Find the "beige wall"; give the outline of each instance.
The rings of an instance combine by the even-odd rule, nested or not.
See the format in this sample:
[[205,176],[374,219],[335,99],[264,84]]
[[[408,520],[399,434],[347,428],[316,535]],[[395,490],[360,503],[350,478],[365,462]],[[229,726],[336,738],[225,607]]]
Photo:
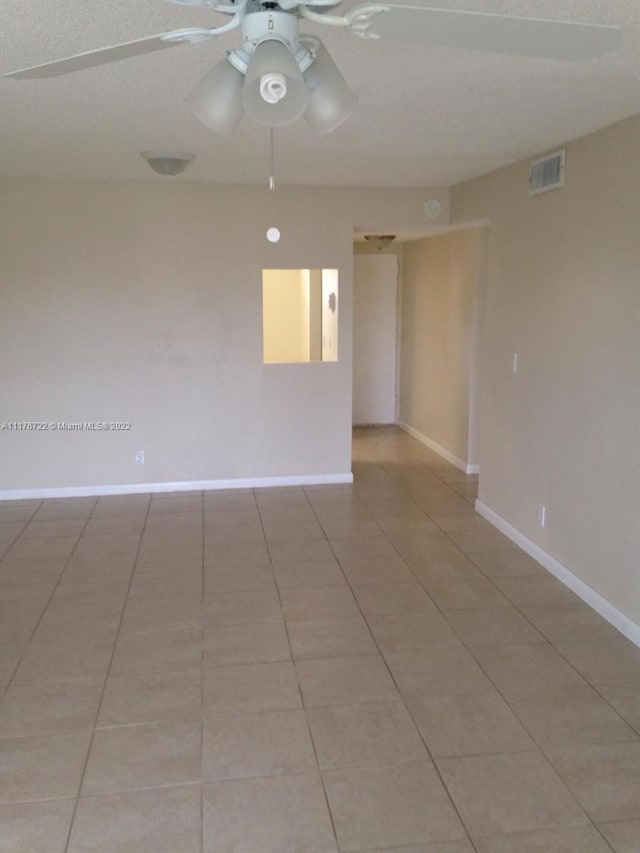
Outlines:
[[400,421],[443,449],[465,466],[475,463],[470,446],[472,388],[475,380],[476,362],[475,346],[478,304],[478,277],[482,259],[480,254],[487,229],[472,228],[407,242],[403,245],[401,362],[400,367]]
[[[43,181],[15,179],[0,182],[0,342],[0,419],[4,421],[131,421],[130,432],[0,432],[0,491],[27,489],[346,473],[351,469],[351,373],[352,245],[354,226],[370,229],[415,228],[424,225],[423,201],[434,195],[443,201],[443,223],[448,211],[448,191],[314,188],[279,188],[274,196],[264,187],[157,182]],[[262,355],[262,268],[337,268],[340,273],[340,361],[328,364],[264,365]],[[278,225],[283,237],[277,245],[265,241],[266,228]],[[145,450],[145,466],[134,465],[134,452]]]
[[[452,192],[452,223],[491,218],[486,315],[482,340],[483,376],[480,404],[480,500],[634,621],[640,623],[640,173],[640,118],[634,118],[568,144],[565,188],[529,199],[527,161],[455,187]],[[537,526],[538,506],[547,506],[547,528]],[[519,353],[519,374],[512,374],[512,355]]]

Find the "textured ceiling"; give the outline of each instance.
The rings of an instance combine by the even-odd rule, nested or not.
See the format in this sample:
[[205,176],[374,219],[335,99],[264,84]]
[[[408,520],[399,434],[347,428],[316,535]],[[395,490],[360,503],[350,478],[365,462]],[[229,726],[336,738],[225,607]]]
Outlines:
[[[622,49],[598,60],[580,64],[357,39],[345,31],[304,23],[302,31],[319,33],[360,101],[352,117],[337,131],[323,139],[314,139],[303,121],[276,131],[276,175],[280,183],[389,186],[447,186],[528,156],[640,112],[640,4],[635,0],[461,0],[423,1],[424,5],[617,25],[623,29]],[[239,42],[239,30],[201,44],[187,45],[48,80],[0,80],[0,176],[80,177],[160,180],[139,157],[139,151],[166,147],[195,152],[197,159],[179,180],[223,182],[265,182],[268,174],[268,130],[245,119],[233,140],[219,138],[198,123],[184,106],[184,99],[206,70]],[[156,0],[2,0],[0,7],[0,73],[175,28],[218,25],[228,19],[213,13]]]

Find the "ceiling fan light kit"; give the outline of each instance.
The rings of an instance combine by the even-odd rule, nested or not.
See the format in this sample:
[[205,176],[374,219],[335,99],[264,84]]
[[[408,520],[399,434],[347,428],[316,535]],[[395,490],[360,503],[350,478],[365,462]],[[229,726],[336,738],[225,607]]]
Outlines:
[[619,47],[621,34],[618,27],[414,6],[361,4],[353,6],[342,16],[327,14],[327,9],[340,4],[343,0],[168,0],[179,5],[195,6],[232,17],[219,27],[195,27],[158,34],[4,74],[15,79],[52,77],[186,43],[195,43],[241,27],[244,41],[204,76],[187,101],[193,112],[207,127],[223,135],[233,135],[245,113],[259,123],[272,128],[291,123],[303,116],[314,134],[320,135],[336,129],[352,112],[356,99],[323,44],[314,36],[299,35],[299,19],[334,28],[344,28],[361,39],[387,39],[446,46],[458,49],[503,53],[580,62],[591,60]]
[[156,173],[166,176],[175,176],[183,172],[195,158],[195,154],[188,152],[164,151],[143,151],[140,155]]

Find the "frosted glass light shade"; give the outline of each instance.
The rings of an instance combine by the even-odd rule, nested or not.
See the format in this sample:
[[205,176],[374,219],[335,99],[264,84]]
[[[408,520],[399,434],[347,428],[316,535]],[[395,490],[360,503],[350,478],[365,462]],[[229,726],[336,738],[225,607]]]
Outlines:
[[314,134],[319,136],[331,132],[349,117],[357,101],[357,97],[348,87],[341,73],[323,44],[319,42],[313,63],[303,74],[308,94],[308,102],[304,117]]
[[187,100],[188,106],[201,122],[220,135],[230,136],[235,132],[243,117],[242,93],[244,82],[244,75],[224,59],[205,74]]
[[[271,127],[281,126],[293,122],[302,115],[307,104],[307,93],[302,74],[290,50],[281,42],[271,39],[260,43],[256,48],[246,72],[242,99],[246,113],[259,123]],[[264,94],[270,99],[265,100]]]

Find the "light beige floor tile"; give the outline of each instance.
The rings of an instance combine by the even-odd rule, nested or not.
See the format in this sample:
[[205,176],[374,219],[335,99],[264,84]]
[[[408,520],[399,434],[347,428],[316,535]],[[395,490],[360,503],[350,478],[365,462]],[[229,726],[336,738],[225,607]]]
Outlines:
[[638,740],[638,736],[604,700],[590,686],[557,688],[537,694],[530,694],[523,698],[511,697],[510,704],[516,714],[536,741],[542,748],[577,743],[598,743]]
[[203,687],[204,709],[206,713],[248,713],[301,708],[302,703],[294,669],[291,663],[283,662],[205,669],[203,673]]
[[204,556],[205,566],[217,567],[248,566],[246,565],[265,566],[270,565],[269,553],[265,542],[244,542],[240,541],[232,544],[219,544],[210,546],[205,549]]
[[77,537],[81,535],[86,523],[83,519],[78,520],[40,521],[36,520],[32,521],[23,529],[21,536],[22,540],[38,538],[67,537]]
[[476,659],[499,690],[510,695],[521,693],[534,693],[557,688],[576,686],[584,686],[585,682],[572,666],[550,645],[541,643],[531,643],[473,647],[472,651]]
[[156,529],[145,528],[140,545],[140,549],[141,553],[168,548],[184,548],[187,550],[195,550],[203,547],[203,533],[200,527],[194,528],[168,529],[164,527]]
[[429,595],[440,609],[447,610],[475,609],[488,608],[509,607],[510,603],[490,581],[481,576],[467,576],[447,577],[443,575],[427,577],[422,572],[418,577]]
[[386,537],[370,537],[366,535],[360,537],[331,539],[333,549],[337,558],[341,562],[351,560],[365,560],[369,558],[380,560],[387,558],[397,558],[398,552],[392,543]]
[[334,557],[334,553],[329,543],[324,539],[301,539],[282,539],[269,541],[269,552],[274,563],[297,563],[303,561],[331,561]]
[[421,517],[397,518],[378,518],[377,523],[392,541],[409,537],[417,534],[437,532],[438,528],[434,521],[424,515]]
[[274,563],[273,569],[279,589],[312,588],[341,585],[346,583],[342,570],[335,559],[330,561],[314,562]]
[[108,551],[83,554],[74,553],[68,561],[64,576],[78,575],[78,576],[95,574],[111,576],[130,573],[136,561],[136,549],[113,552]]
[[507,704],[497,692],[465,695],[440,695],[416,697],[409,702],[410,711],[432,755],[436,757],[473,755],[491,753],[522,751],[535,749],[535,745]]
[[153,494],[149,509],[149,516],[162,515],[173,513],[192,512],[202,512],[203,508],[203,499],[201,494],[194,493],[190,494],[173,494],[170,496],[166,494]]
[[472,509],[470,507],[468,512],[461,512],[452,514],[440,513],[432,513],[431,516],[437,527],[446,532],[477,531],[494,531],[495,529],[492,525]]
[[309,708],[307,713],[321,769],[414,761],[428,758],[421,739],[409,714],[401,701]]
[[187,596],[194,597],[202,595],[203,587],[203,573],[201,568],[195,569],[176,571],[172,569],[167,571],[135,572],[131,584],[128,594],[130,599],[166,596],[175,597]]
[[640,681],[640,649],[621,636],[602,639],[562,642],[556,644],[558,649],[583,676],[592,684],[609,684],[624,682]]
[[393,537],[393,545],[405,560],[415,557],[421,558],[425,556],[431,557],[451,554],[456,555],[460,552],[448,536],[440,531],[435,532],[428,532],[402,537]]
[[598,691],[615,709],[639,734],[640,732],[640,681],[634,682],[598,686]]
[[203,550],[199,547],[190,549],[178,548],[167,548],[160,551],[155,550],[139,553],[136,560],[136,571],[142,571],[153,570],[158,568],[169,567],[173,567],[177,569],[188,568],[201,568],[203,564]]
[[[194,511],[189,512],[179,512],[164,514],[150,513],[145,524],[145,533],[152,533],[156,531],[181,530],[198,530],[202,534],[203,524],[203,518],[200,512]],[[193,537],[197,538],[194,532]]]
[[218,566],[205,566],[204,577],[204,590],[205,596],[215,595],[225,592],[231,592],[272,589],[276,588],[274,575],[270,565],[267,561],[260,563],[250,563],[242,565]]
[[201,693],[202,677],[199,671],[159,673],[149,675],[127,676],[112,675],[107,680],[98,718],[98,726],[110,726],[170,720],[182,720],[199,719],[201,712]]
[[110,672],[115,675],[144,675],[163,672],[180,671],[200,665],[202,652],[202,632],[198,629],[177,629],[173,630],[121,634],[116,647]]
[[112,655],[115,640],[112,630],[98,634],[85,636],[81,645],[75,636],[64,635],[54,640],[48,638],[32,642],[28,650],[22,659],[15,676],[15,683],[22,684],[43,681],[56,681],[99,678],[105,677]]
[[98,534],[81,538],[74,552],[74,556],[85,557],[99,556],[105,553],[121,553],[135,551],[140,544],[140,535],[138,534],[116,532],[107,534]]
[[186,785],[81,798],[79,802],[67,853],[179,853],[201,853],[201,824],[200,785]]
[[495,837],[473,839],[478,853],[610,853],[610,849],[596,829],[588,824],[583,826],[563,827],[552,830],[544,830],[520,833]]
[[58,499],[44,500],[35,514],[33,518],[39,520],[58,520],[88,518],[92,513],[96,503],[96,498],[68,498],[66,499]]
[[89,680],[85,681],[51,682],[27,685],[13,684],[6,692],[0,701],[0,737],[11,737],[91,730],[93,727],[103,687],[103,680]]
[[616,636],[616,630],[598,614],[584,603],[576,604],[558,604],[521,607],[522,612],[526,617],[550,642],[554,643],[571,640],[594,639]]
[[68,799],[6,805],[0,806],[0,852],[5,853],[65,853],[68,833],[75,804],[75,799]]
[[339,560],[345,575],[350,583],[357,584],[371,583],[408,584],[415,582],[415,577],[399,554],[395,553],[387,556],[360,557],[344,558]]
[[46,539],[37,538],[27,539],[16,540],[5,556],[5,559],[23,559],[27,560],[46,559],[53,560],[69,557],[76,546],[78,539],[77,535]]
[[279,487],[259,488],[254,490],[255,498],[261,513],[264,508],[277,507],[308,507],[309,505],[306,495],[302,487],[292,486],[286,486],[284,487]]
[[472,838],[551,828],[588,822],[582,809],[543,756],[537,752],[519,752],[502,754],[438,759],[437,764],[446,785]]
[[591,745],[565,746],[548,752],[551,762],[593,820],[597,822],[640,818],[640,743],[616,743]]
[[315,756],[304,712],[300,710],[291,710],[245,715],[206,715],[203,722],[203,780],[216,780],[265,776],[278,776],[287,774],[316,772],[317,768]]
[[385,657],[401,693],[406,697],[427,694],[460,694],[491,691],[492,686],[471,655],[463,648],[435,647],[423,650],[387,653]]
[[108,514],[97,517],[92,517],[89,521],[84,531],[85,536],[100,534],[109,534],[117,532],[141,534],[145,523],[146,511],[138,512],[131,515],[125,515],[121,516]]
[[276,545],[280,542],[288,542],[292,540],[296,541],[301,539],[306,540],[325,540],[325,533],[316,519],[305,521],[263,521],[264,534],[268,542]]
[[382,653],[406,651],[427,648],[434,645],[451,646],[460,646],[461,642],[442,615],[436,612],[430,613],[409,613],[380,616],[367,616],[367,622]]
[[206,667],[234,665],[249,663],[261,663],[286,660],[290,659],[290,651],[283,620],[279,622],[218,626],[214,625],[205,631],[203,661]]
[[0,739],[0,803],[22,802],[36,800],[75,797],[79,787],[92,733],[88,732]]
[[517,548],[513,541],[494,529],[487,531],[450,531],[449,536],[457,545],[462,551],[468,554],[474,553],[504,551],[505,550],[513,550]]
[[312,620],[328,618],[349,617],[355,617],[361,615],[353,594],[345,584],[333,587],[325,587],[298,589],[281,589],[282,610],[286,621],[290,622],[298,620]]
[[169,785],[199,781],[201,772],[201,734],[199,721],[167,722],[96,729],[87,765],[81,793],[85,796],[133,789]]
[[387,701],[397,699],[398,693],[383,661],[380,656],[363,656],[350,658],[331,658],[300,661],[296,662],[296,668],[305,706],[309,707],[337,704],[350,704],[362,702]]
[[540,642],[544,642],[544,637],[513,607],[507,608],[497,608],[475,609],[452,611],[446,611],[444,615],[453,629],[463,642],[472,646]]
[[204,624],[207,629],[220,625],[246,624],[270,622],[282,622],[282,615],[279,598],[276,589],[252,590],[240,592],[221,593],[207,597],[204,602]]
[[509,577],[539,575],[537,576],[547,576],[546,570],[536,561],[521,549],[490,552],[470,553],[470,557],[477,567],[488,577]]
[[420,581],[445,579],[459,577],[472,577],[477,579],[484,577],[471,560],[459,551],[450,553],[433,555],[411,555],[406,558],[407,564],[415,575]]
[[632,821],[609,822],[599,823],[598,827],[612,848],[617,853],[638,853],[640,850],[640,820],[631,820]]
[[204,522],[206,529],[210,531],[215,530],[240,528],[239,533],[247,526],[259,526],[261,522],[258,510],[254,502],[253,506],[238,507],[228,506],[211,507],[205,501]]
[[316,516],[310,506],[306,502],[292,506],[268,505],[261,504],[259,508],[259,513],[261,518],[264,523],[293,523],[297,522],[301,523],[312,522],[316,520]]
[[341,769],[325,771],[324,776],[327,793],[341,851],[357,851],[375,846],[412,845],[428,842],[466,839],[466,834],[430,760],[406,763],[373,767]]
[[302,621],[293,621],[288,623],[288,634],[294,659],[355,656],[378,653],[366,623],[362,617],[343,618]]
[[218,527],[207,525],[204,531],[204,546],[207,553],[212,552],[229,547],[234,548],[244,545],[251,545],[257,548],[263,547],[265,540],[265,534],[258,518],[254,523],[241,526],[222,526]]
[[12,501],[8,502],[4,501],[0,503],[0,521],[3,523],[16,523],[29,521],[37,511],[40,501],[26,502]]
[[433,844],[415,845],[389,848],[389,847],[371,849],[362,853],[474,853],[474,849],[469,841],[454,841],[452,842],[437,842]]
[[414,581],[409,583],[398,584],[384,583],[367,583],[353,584],[352,589],[360,607],[365,616],[400,614],[416,612],[435,612],[436,606],[426,593],[421,585]]
[[348,538],[358,538],[367,537],[371,538],[382,537],[386,534],[377,521],[370,518],[359,519],[332,517],[322,521],[322,527],[327,537],[331,539]]
[[124,610],[121,629],[123,633],[171,630],[189,628],[197,628],[202,626],[202,605],[200,592],[196,595],[192,593],[188,596],[152,596],[127,600]]
[[260,519],[255,498],[251,495],[234,495],[225,497],[213,495],[204,495],[204,516],[206,524],[235,527],[239,525],[250,524]]
[[495,584],[512,603],[521,608],[543,605],[566,604],[580,604],[578,597],[563,584],[551,575],[534,575],[532,576],[508,577],[497,577],[493,579]]
[[257,779],[233,780],[211,783],[204,785],[204,853],[219,853],[226,850],[236,853],[283,853],[288,850],[297,853],[336,853],[337,849],[320,779],[312,775],[297,775]]
[[205,511],[226,510],[256,509],[257,505],[253,491],[249,489],[239,489],[235,490],[226,490],[204,491],[204,503]]

